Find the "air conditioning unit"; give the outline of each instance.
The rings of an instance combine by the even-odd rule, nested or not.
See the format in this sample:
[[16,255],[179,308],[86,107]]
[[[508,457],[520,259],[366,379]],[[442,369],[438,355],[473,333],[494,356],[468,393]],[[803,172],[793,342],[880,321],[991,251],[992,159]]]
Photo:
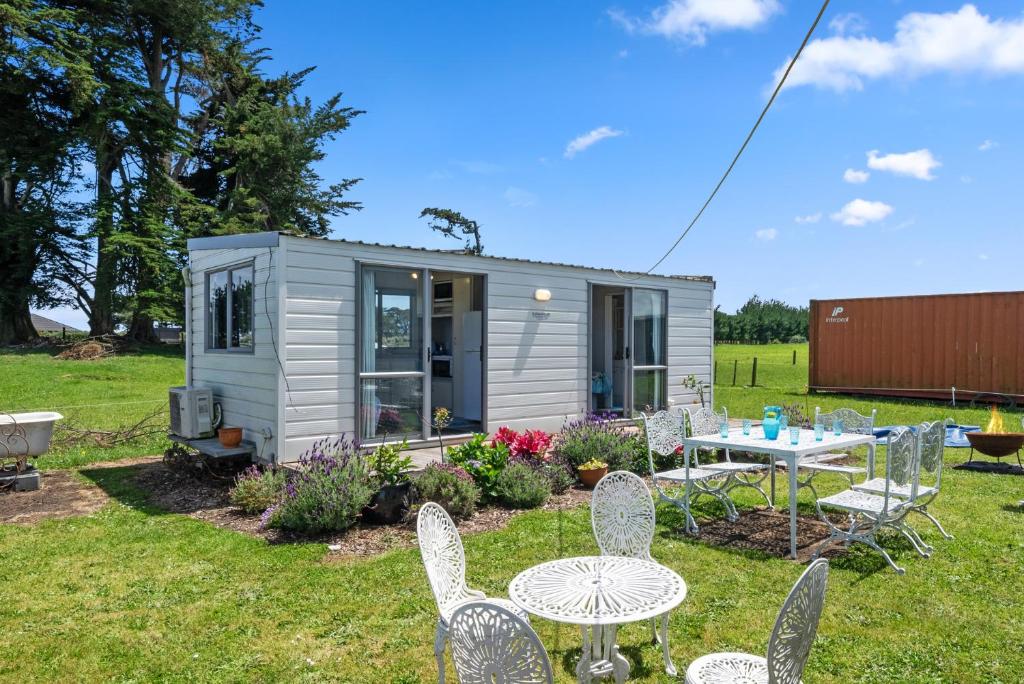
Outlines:
[[214,433],[214,420],[213,415],[214,407],[212,390],[208,388],[201,388],[180,386],[169,388],[169,395],[171,432],[186,439],[195,439],[212,437]]

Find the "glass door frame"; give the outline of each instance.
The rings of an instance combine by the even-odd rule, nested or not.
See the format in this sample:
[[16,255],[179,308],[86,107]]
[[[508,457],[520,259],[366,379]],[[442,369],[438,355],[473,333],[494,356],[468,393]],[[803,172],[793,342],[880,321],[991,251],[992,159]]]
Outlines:
[[[402,437],[411,441],[424,441],[430,438],[430,380],[429,343],[431,332],[432,289],[429,285],[429,268],[401,264],[357,260],[355,272],[355,299],[356,335],[354,343],[355,349],[355,417],[355,434],[360,444],[385,444],[383,437],[365,438],[362,433],[363,397],[363,380],[397,378],[419,378],[421,399],[420,413],[420,433],[418,439],[410,435]],[[365,350],[363,346],[364,331],[363,274],[364,269],[379,269],[404,270],[419,274],[419,292],[423,306],[421,328],[420,371],[380,371],[362,372]],[[401,442],[400,438],[388,442]]]
[[[634,416],[637,410],[635,399],[636,376],[638,372],[661,371],[664,375],[661,390],[660,407],[655,407],[655,411],[668,408],[668,373],[669,369],[668,360],[668,305],[669,295],[667,289],[652,287],[628,287],[628,298],[627,316],[629,331],[628,338],[630,345],[630,352],[627,356],[629,363],[629,410]],[[635,365],[636,353],[635,335],[636,329],[633,314],[635,310],[634,303],[634,294],[638,291],[644,291],[658,293],[663,296],[664,309],[662,319],[661,340],[661,347],[664,358],[664,364]]]
[[[623,290],[624,308],[624,336],[626,369],[624,374],[623,403],[623,421],[631,421],[637,410],[634,393],[635,387],[635,376],[637,372],[660,371],[664,373],[661,401],[664,409],[668,407],[668,377],[669,373],[668,352],[669,292],[667,288],[634,286],[606,281],[588,280],[588,291],[587,324],[588,334],[587,363],[587,378],[593,373],[594,336],[605,332],[593,329],[594,307],[603,304],[594,300],[594,287],[619,288]],[[664,352],[664,364],[646,365],[635,365],[635,328],[633,316],[634,306],[634,294],[636,290],[648,291],[662,293],[664,300],[664,323],[662,327],[662,348]],[[594,411],[593,396],[588,389],[587,410]]]

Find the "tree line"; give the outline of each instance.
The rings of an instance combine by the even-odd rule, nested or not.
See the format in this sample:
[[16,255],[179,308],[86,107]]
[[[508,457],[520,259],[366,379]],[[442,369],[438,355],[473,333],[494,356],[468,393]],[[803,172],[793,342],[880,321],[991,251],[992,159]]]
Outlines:
[[716,307],[714,314],[715,339],[719,342],[754,343],[764,344],[774,342],[806,341],[808,333],[809,315],[809,307],[796,307],[774,299],[762,300],[754,294],[735,314],[727,314]]
[[91,335],[107,335],[119,329],[138,341],[154,340],[154,323],[181,320],[183,305],[181,271],[187,260],[186,240],[196,237],[273,230],[318,236],[329,233],[329,218],[362,208],[348,197],[358,177],[327,182],[314,170],[326,143],[345,130],[362,111],[342,105],[340,93],[318,104],[296,94],[313,68],[270,76],[263,68],[270,54],[255,43],[260,30],[254,19],[260,0],[0,0],[0,345],[28,341],[35,337],[29,309],[73,305],[87,313]]

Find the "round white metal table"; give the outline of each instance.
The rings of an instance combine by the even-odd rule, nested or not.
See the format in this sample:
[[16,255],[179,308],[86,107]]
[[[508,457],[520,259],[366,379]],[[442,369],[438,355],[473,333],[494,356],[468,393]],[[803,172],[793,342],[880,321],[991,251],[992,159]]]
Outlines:
[[[576,669],[578,681],[585,682],[596,676],[613,675],[619,684],[628,678],[630,665],[620,654],[616,642],[617,625],[663,616],[686,599],[687,587],[685,581],[674,571],[655,562],[633,558],[592,556],[554,560],[525,570],[512,580],[509,589],[510,600],[528,613],[553,621],[580,625],[583,633],[582,657]],[[674,676],[676,671],[669,655],[666,619],[662,624],[661,640],[667,673]]]

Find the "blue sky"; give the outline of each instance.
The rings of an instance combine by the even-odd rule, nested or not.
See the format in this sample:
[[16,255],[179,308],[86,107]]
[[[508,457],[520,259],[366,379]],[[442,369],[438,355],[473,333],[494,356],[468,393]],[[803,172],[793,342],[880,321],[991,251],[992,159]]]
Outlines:
[[[679,0],[675,2],[359,3],[269,0],[257,16],[272,72],[316,65],[305,92],[317,102],[341,90],[346,104],[367,111],[329,147],[321,171],[326,181],[363,176],[351,195],[366,209],[333,222],[335,237],[434,247],[456,247],[430,231],[417,214],[425,206],[454,208],[482,223],[484,247],[489,254],[644,270],[657,260],[704,200],[764,104],[777,72],[796,48],[820,4],[806,0]],[[733,174],[704,217],[658,272],[714,275],[717,303],[730,312],[755,293],[805,305],[809,298],[1023,289],[1024,206],[1024,7],[1018,2],[893,1],[833,3],[805,56]]]

